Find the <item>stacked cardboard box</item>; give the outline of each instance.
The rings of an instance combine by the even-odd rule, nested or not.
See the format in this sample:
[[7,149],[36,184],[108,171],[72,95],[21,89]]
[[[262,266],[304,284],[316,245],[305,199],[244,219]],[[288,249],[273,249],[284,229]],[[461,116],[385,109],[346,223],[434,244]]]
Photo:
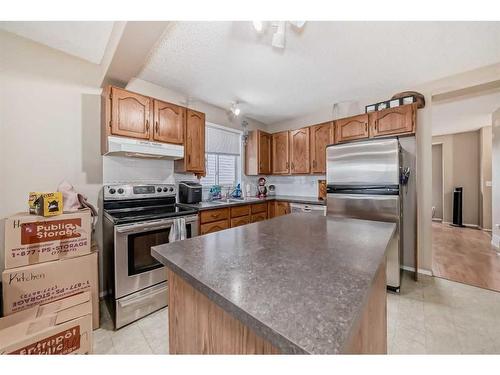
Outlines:
[[30,355],[53,354],[88,354],[92,352],[92,302],[91,293],[83,292],[58,301],[39,305],[23,311],[0,319],[0,354],[25,354]]
[[74,213],[63,214],[56,217],[46,217],[24,214],[18,214],[8,218],[5,223],[5,270],[2,274],[3,294],[3,315],[8,316],[44,304],[56,301],[83,292],[91,292],[93,329],[99,328],[98,263],[97,253],[91,251],[91,221],[90,210],[82,210]]

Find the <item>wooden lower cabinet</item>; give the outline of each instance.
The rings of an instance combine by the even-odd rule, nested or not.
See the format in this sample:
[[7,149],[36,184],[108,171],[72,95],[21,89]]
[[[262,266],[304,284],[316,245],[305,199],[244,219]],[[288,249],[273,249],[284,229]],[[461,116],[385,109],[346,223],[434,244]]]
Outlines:
[[226,229],[230,228],[229,221],[230,220],[221,220],[219,221],[202,224],[200,226],[200,234],[202,235],[210,233],[212,233]]
[[247,216],[239,217],[231,219],[231,228],[240,226],[245,225],[250,223],[250,218],[247,214]]
[[251,205],[251,213],[253,214],[257,213],[266,212],[267,214],[267,202],[265,203],[260,203]]
[[243,216],[248,216],[250,213],[250,205],[246,205],[242,206],[230,207],[230,214],[231,218],[235,218]]
[[285,202],[277,201],[275,203],[275,216],[282,216],[290,213],[290,206],[289,202]]
[[223,208],[219,209],[215,209],[203,211],[200,212],[200,223],[203,224],[211,222],[218,221],[229,218],[229,208]]
[[253,223],[266,220],[267,218],[267,212],[259,212],[261,213],[253,214],[251,216],[251,223]]

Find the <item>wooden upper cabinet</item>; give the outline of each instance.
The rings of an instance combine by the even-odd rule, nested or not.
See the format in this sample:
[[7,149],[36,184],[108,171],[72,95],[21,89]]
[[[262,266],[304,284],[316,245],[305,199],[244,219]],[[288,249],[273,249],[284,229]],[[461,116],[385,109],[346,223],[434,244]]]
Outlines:
[[114,135],[144,139],[150,139],[151,109],[151,98],[117,88],[112,87],[110,91],[111,105],[110,134]]
[[184,144],[184,128],[186,113],[186,109],[183,107],[157,100],[153,100],[154,116],[154,120],[153,139],[160,142],[179,144]]
[[187,108],[186,118],[185,137],[185,149],[184,153],[185,172],[205,173],[205,114]]
[[271,134],[258,130],[250,131],[245,148],[245,174],[248,175],[271,174]]
[[271,174],[271,135],[265,132],[259,131],[259,135],[258,160],[259,158],[258,168],[259,174]]
[[335,143],[337,143],[359,139],[368,138],[369,134],[368,125],[368,114],[365,114],[341,119],[335,121]]
[[272,174],[290,174],[289,151],[289,131],[284,131],[282,132],[272,134]]
[[303,174],[310,173],[310,128],[302,128],[301,129],[290,131],[290,166],[292,174]]
[[389,135],[401,135],[415,132],[416,110],[414,104],[410,104],[402,106],[370,113],[370,137],[373,137]]
[[316,125],[310,127],[310,141],[311,169],[311,173],[319,173],[323,174],[326,173],[326,148],[329,144],[333,144],[334,140],[334,129],[333,122],[327,122],[327,123]]

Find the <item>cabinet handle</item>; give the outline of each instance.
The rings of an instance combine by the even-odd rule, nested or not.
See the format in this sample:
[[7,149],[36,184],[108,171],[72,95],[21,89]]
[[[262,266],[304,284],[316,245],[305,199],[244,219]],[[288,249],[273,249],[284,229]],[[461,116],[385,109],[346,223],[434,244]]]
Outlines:
[[375,129],[376,130],[378,131],[378,120],[375,120],[375,127],[374,125]]
[[191,163],[191,158],[189,154],[188,157],[188,163]]
[[291,166],[293,171],[295,168],[294,169],[294,164],[292,161]]
[[149,120],[146,120],[146,131],[150,132],[149,131]]
[[220,216],[220,213],[214,214],[216,213],[212,213],[211,216],[214,218],[216,218]]
[[157,120],[155,123],[155,131],[158,135],[159,131],[159,125]]
[[365,132],[369,131],[368,130],[368,125],[369,124],[365,123]]

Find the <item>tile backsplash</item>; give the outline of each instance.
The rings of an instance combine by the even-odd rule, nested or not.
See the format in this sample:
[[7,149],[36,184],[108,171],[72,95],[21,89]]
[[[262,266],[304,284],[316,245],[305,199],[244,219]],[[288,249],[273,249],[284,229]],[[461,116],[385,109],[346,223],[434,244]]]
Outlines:
[[[146,159],[116,156],[103,156],[103,180],[104,184],[124,183],[177,183],[182,180],[193,181],[197,181],[196,177],[191,174],[182,174],[174,173],[174,163],[172,160],[154,159]],[[268,186],[273,183],[276,187],[276,194],[281,195],[306,196],[317,196],[318,190],[318,185],[317,180],[326,178],[323,176],[318,176],[265,176]],[[255,196],[257,192],[258,176],[242,176],[242,190],[245,191],[245,186],[249,183],[251,190],[251,195]],[[208,198],[208,189],[204,189],[203,199]]]

